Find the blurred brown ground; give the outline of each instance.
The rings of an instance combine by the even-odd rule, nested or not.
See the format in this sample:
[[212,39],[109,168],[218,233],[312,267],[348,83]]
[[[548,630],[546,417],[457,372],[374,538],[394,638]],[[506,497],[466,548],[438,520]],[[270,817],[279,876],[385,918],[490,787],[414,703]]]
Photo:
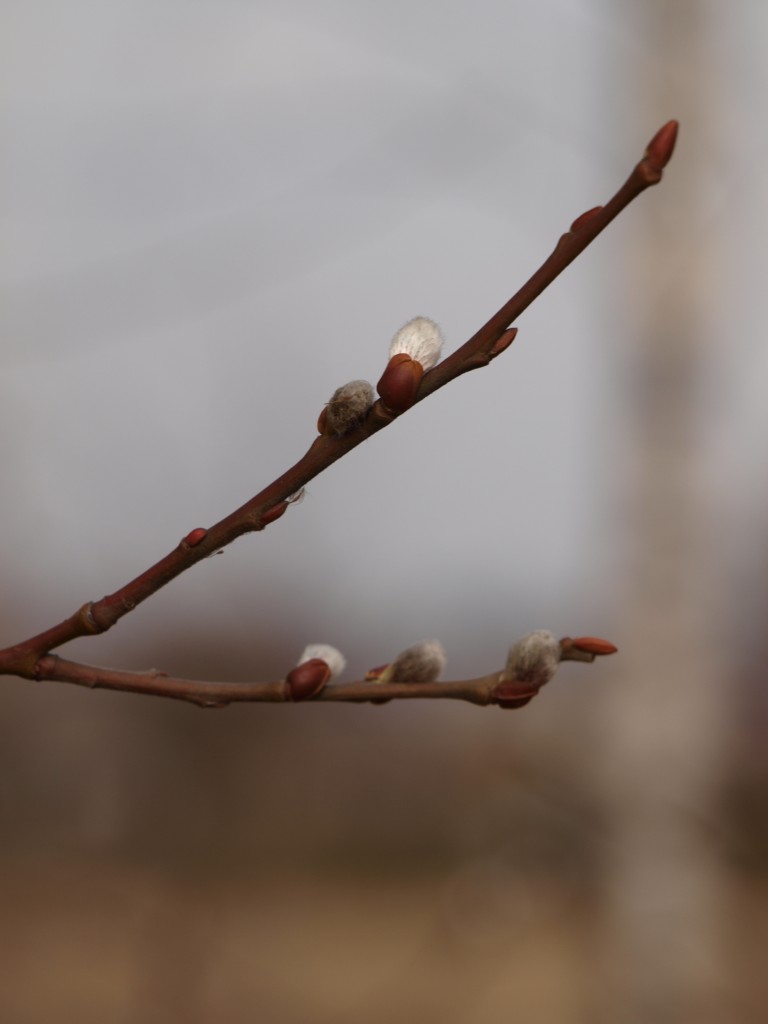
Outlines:
[[[613,825],[583,779],[586,734],[573,715],[578,693],[607,686],[607,677],[590,683],[584,675],[557,682],[524,715],[489,709],[413,705],[409,708],[241,708],[209,713],[165,702],[8,681],[8,712],[2,734],[0,901],[0,1019],[8,1024],[60,1022],[274,1022],[431,1021],[491,1024],[512,1020],[574,1024],[606,1020],[602,998],[610,968]],[[721,867],[721,960],[699,1021],[762,1024],[768,996],[763,954],[768,945],[768,880],[759,756],[736,771],[712,816],[696,825]],[[649,1014],[647,1021],[686,1021],[684,1016]],[[562,711],[575,727],[562,731]],[[678,808],[676,814],[688,818],[696,809]]]

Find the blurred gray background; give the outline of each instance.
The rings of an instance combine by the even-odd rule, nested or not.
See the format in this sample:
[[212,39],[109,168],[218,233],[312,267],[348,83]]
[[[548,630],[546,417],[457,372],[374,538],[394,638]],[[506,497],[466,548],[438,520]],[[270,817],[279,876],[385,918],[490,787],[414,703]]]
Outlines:
[[768,483],[764,469],[766,357],[762,338],[768,9],[760,3],[633,0],[271,3],[5,0],[0,18],[3,158],[0,164],[0,442],[2,446],[1,645],[36,633],[140,573],[194,527],[216,522],[293,463],[313,440],[318,412],[335,388],[351,378],[379,379],[392,333],[417,313],[438,320],[453,351],[510,296],[578,214],[613,194],[661,123],[680,118],[680,144],[662,186],[643,195],[521,319],[515,346],[487,370],[461,378],[323,474],[279,523],[195,567],[99,638],[71,643],[62,654],[99,664],[216,679],[280,678],[310,640],[342,648],[353,679],[424,636],[444,641],[452,679],[500,668],[510,643],[532,628],[611,637],[621,655],[590,667],[571,665],[523,712],[413,702],[376,708],[243,706],[210,713],[168,702],[5,678],[0,726],[0,1013],[4,1022],[380,1022],[762,1022],[768,852],[765,654]]

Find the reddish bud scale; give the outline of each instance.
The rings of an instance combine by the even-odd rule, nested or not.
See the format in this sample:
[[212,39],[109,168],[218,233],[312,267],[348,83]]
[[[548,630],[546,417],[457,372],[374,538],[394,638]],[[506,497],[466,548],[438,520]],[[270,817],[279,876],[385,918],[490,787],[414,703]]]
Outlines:
[[678,133],[679,123],[675,120],[670,120],[654,135],[645,152],[645,158],[654,170],[661,171],[667,165],[673,154]]
[[571,646],[579,650],[599,656],[612,654],[618,651],[618,647],[606,640],[595,637],[580,637],[571,639]]
[[307,700],[318,694],[324,687],[331,675],[331,670],[327,663],[321,659],[313,658],[294,668],[286,677],[286,683],[290,699],[296,702]]
[[372,681],[379,678],[389,666],[389,663],[370,669],[366,672],[365,679],[367,681]]
[[[389,667],[389,662],[380,666],[368,670],[365,675],[365,681],[370,682],[377,682]],[[383,705],[390,702],[391,698],[379,698],[370,700],[371,705]]]
[[534,688],[518,681],[504,681],[499,684],[494,692],[494,698],[499,707],[506,709],[514,709],[527,705],[539,691],[538,687]]
[[328,413],[327,410],[327,405],[321,412],[317,422],[317,427],[318,433],[322,435],[326,433]]
[[188,547],[194,547],[203,541],[207,535],[208,531],[204,528],[195,528],[182,540]]
[[384,405],[391,411],[397,413],[402,413],[413,405],[424,372],[422,365],[405,353],[398,353],[391,358],[384,372],[377,385],[377,390]]
[[518,332],[518,328],[508,328],[494,344],[490,351],[491,358],[494,358],[506,350],[512,343],[515,339]]
[[282,501],[263,513],[261,517],[261,522],[262,526],[266,526],[280,518],[285,512],[288,507],[289,502],[285,501]]
[[570,231],[574,233],[578,232],[586,224],[596,216],[603,208],[602,206],[597,206],[586,211],[576,218],[571,225]]

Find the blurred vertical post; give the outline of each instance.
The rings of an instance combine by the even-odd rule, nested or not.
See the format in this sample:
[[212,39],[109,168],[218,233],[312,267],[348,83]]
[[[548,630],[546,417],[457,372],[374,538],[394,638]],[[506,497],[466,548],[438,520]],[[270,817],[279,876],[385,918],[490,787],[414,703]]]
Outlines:
[[645,33],[644,66],[629,87],[640,105],[632,119],[651,129],[670,115],[681,120],[680,142],[665,183],[643,207],[641,223],[634,225],[636,245],[627,255],[628,284],[621,294],[629,323],[637,333],[625,381],[628,426],[622,460],[627,472],[624,527],[629,548],[619,631],[624,671],[606,701],[602,771],[605,778],[610,838],[599,997],[602,1020],[627,1024],[656,1024],[722,1021],[722,871],[713,837],[724,746],[723,674],[711,642],[715,566],[708,551],[699,473],[704,463],[697,438],[697,391],[708,350],[706,315],[707,281],[715,271],[711,253],[690,243],[709,170],[685,158],[687,141],[695,136],[697,125],[714,114],[706,59],[710,6],[691,1],[642,0],[630,21]]

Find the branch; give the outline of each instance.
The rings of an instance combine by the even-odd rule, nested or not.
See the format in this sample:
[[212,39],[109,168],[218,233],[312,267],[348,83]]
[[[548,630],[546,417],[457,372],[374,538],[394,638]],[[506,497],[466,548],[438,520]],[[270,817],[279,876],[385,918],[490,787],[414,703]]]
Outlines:
[[[48,652],[75,638],[101,633],[111,628],[119,619],[194,564],[225,547],[243,534],[260,531],[281,516],[308,482],[388,424],[400,413],[464,373],[486,365],[509,346],[517,333],[512,323],[635,197],[661,180],[663,169],[673,154],[678,122],[670,121],[658,131],[626,182],[605,206],[594,207],[578,217],[561,237],[554,250],[534,274],[478,332],[451,355],[424,374],[410,379],[411,392],[403,405],[375,401],[365,415],[343,433],[322,433],[297,463],[235,511],[210,528],[193,528],[165,557],[112,594],[86,604],[62,622],[22,642],[0,651],[0,674],[13,674],[29,678],[42,678],[39,663]],[[380,395],[390,370],[390,365],[379,383]],[[50,659],[44,659],[46,668],[50,669]]]
[[[414,699],[456,699],[479,705],[495,704],[504,708],[518,708],[527,704],[554,675],[561,661],[593,662],[595,657],[615,653],[616,647],[606,641],[588,637],[556,641],[548,632],[541,631],[527,635],[512,648],[505,669],[479,678],[454,681],[407,679],[382,680],[383,669],[372,670],[364,680],[326,686],[331,673],[320,669],[320,689],[300,696],[292,683],[296,669],[280,680],[260,683],[216,682],[171,677],[155,669],[140,673],[100,668],[67,660],[55,655],[47,655],[37,662],[34,679],[69,683],[95,689],[107,689],[182,700],[204,708],[221,708],[233,703],[294,703],[307,700],[317,701],[382,704],[391,700]],[[312,658],[296,667],[308,666],[316,671],[321,664],[327,671],[327,663]]]

